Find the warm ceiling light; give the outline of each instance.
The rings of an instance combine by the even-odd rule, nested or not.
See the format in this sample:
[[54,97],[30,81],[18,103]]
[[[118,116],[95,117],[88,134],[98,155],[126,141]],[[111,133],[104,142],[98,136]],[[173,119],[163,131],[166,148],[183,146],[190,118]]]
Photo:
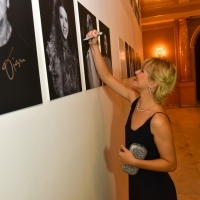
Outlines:
[[164,58],[164,56],[165,52],[163,50],[161,46],[158,46],[156,50],[156,56],[159,58]]

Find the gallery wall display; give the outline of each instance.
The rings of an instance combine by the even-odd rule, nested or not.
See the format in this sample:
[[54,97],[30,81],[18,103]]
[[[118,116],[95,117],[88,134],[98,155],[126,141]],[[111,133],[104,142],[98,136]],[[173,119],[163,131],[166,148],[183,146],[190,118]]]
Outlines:
[[2,114],[14,111],[32,106],[37,105],[42,103],[42,99],[40,81],[36,48],[34,28],[33,19],[32,7],[31,0],[1,0],[0,9],[0,30],[5,30],[0,32],[0,64],[1,68],[0,73],[0,114]]
[[113,74],[112,63],[111,52],[110,35],[110,31],[108,27],[103,23],[99,20],[99,31],[102,32],[103,32],[103,34],[100,38],[101,52],[102,55],[106,63],[111,74]]
[[134,13],[136,17],[137,21],[140,27],[141,13],[141,11],[140,0],[130,0],[130,3],[132,7]]
[[86,86],[86,90],[99,87],[103,84],[102,83],[100,79],[96,70],[92,54],[91,50],[89,46],[88,41],[83,41],[83,40],[86,36],[87,33],[92,30],[95,29],[97,30],[97,26],[96,17],[88,10],[81,4],[78,1],[78,10],[79,14],[80,30],[81,35],[82,51],[84,65],[85,79]]
[[82,91],[81,81],[79,60],[77,42],[76,26],[74,10],[73,0],[39,0],[42,27],[44,48],[46,63],[48,81],[50,98],[51,100],[76,93]]
[[135,58],[135,66],[136,70],[142,69],[141,68],[141,59],[138,53],[136,51]]
[[135,53],[134,49],[130,46],[129,45],[130,57],[130,77],[133,77],[135,74],[136,69],[135,62]]
[[119,36],[118,38],[118,42],[119,54],[119,58],[121,70],[121,79],[126,79],[127,77],[126,61],[125,54],[125,43]]
[[135,75],[135,71],[139,69],[141,69],[141,59],[139,55],[129,44],[125,42],[125,50],[126,66],[126,72],[127,78],[133,77]]
[[127,74],[127,78],[130,78],[130,55],[129,46],[125,41],[125,49],[126,55],[125,53],[126,57],[126,64],[127,70],[126,68]]

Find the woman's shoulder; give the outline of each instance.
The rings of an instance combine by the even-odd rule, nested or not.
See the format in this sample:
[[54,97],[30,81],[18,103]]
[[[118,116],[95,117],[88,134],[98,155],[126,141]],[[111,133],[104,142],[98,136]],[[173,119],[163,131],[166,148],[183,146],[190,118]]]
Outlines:
[[51,40],[49,41],[47,41],[47,45],[46,48],[47,52],[54,52],[55,50],[55,43]]
[[172,129],[170,120],[168,116],[165,112],[156,112],[151,119],[150,125],[151,129],[151,133],[155,136],[153,137],[165,138],[165,139],[170,136],[171,137],[170,135],[172,135]]
[[152,112],[151,116],[152,120],[151,118],[151,123],[156,126],[161,126],[161,128],[163,124],[168,124],[170,123],[170,119],[168,115],[166,113],[162,106],[159,106],[158,108],[153,111]]

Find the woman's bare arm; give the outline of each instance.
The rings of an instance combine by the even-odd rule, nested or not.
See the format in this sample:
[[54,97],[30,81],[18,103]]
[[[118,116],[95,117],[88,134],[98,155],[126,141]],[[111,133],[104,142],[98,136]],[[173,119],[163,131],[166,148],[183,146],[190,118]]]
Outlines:
[[103,58],[99,49],[97,37],[97,30],[96,32],[95,30],[88,33],[87,36],[89,36],[93,35],[95,37],[91,40],[89,40],[90,47],[93,55],[93,57],[97,71],[102,81],[104,82],[116,92],[123,97],[131,102],[139,96],[137,90],[134,89],[125,85],[115,78],[110,72]]
[[168,172],[173,171],[176,169],[177,165],[176,155],[174,145],[173,136],[170,123],[166,116],[163,116],[163,114],[156,114],[152,119],[151,125],[151,129],[152,133],[154,136],[154,140],[159,152],[160,156],[160,158],[152,160],[140,160],[135,158],[129,150],[124,147],[122,147],[122,148],[124,152],[119,151],[119,156],[121,160],[122,164],[133,166],[144,169],[155,171]]

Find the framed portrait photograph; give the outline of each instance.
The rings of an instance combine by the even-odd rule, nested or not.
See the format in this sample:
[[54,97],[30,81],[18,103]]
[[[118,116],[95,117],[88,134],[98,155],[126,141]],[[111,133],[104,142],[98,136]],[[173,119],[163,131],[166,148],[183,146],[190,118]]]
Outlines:
[[141,9],[140,0],[130,0],[131,5],[136,18],[139,26],[140,26],[141,22],[139,21],[141,21],[140,17],[141,19]]
[[41,18],[43,37],[44,49],[46,61],[47,74],[49,87],[50,100],[59,98],[83,91],[82,90],[79,59],[77,41],[76,26],[74,8],[73,0],[39,0]]
[[130,48],[129,44],[125,42],[125,51],[126,65],[127,74],[127,78],[130,78]]
[[95,65],[90,47],[87,41],[82,40],[85,38],[87,33],[92,30],[95,29],[97,30],[97,26],[96,17],[88,10],[81,4],[78,1],[78,10],[79,14],[80,30],[81,35],[82,51],[84,67],[85,79],[86,90],[96,88],[102,86],[102,82],[100,79],[95,67]]
[[121,79],[126,79],[127,77],[126,61],[126,59],[125,54],[126,56],[125,49],[125,44],[124,40],[122,40],[119,36],[118,38],[118,42],[119,54],[119,58],[121,69]]
[[131,47],[129,47],[130,55],[130,77],[133,77],[135,73],[136,69],[135,62],[135,52],[133,48]]
[[1,0],[0,5],[0,63],[1,68],[0,73],[0,114],[2,114],[10,112],[37,105],[42,103],[42,99],[40,82],[38,62],[36,47],[33,17],[31,0]]
[[112,63],[111,52],[110,35],[110,31],[108,27],[103,23],[99,20],[99,31],[103,33],[101,37],[100,38],[101,53],[106,63],[111,74],[113,74]]
[[135,70],[137,70],[141,69],[141,59],[138,53],[136,51],[135,54]]
[[133,77],[135,74],[136,69],[137,71],[137,62],[136,53],[135,51],[129,44],[125,42],[125,53],[126,63],[127,69],[126,67],[127,74],[127,78]]

